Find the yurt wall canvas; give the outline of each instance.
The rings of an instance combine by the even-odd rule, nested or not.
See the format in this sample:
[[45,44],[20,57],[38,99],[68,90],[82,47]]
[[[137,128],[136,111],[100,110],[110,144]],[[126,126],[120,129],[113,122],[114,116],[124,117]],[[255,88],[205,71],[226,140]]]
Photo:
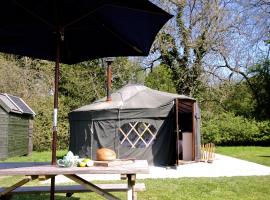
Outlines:
[[88,156],[95,160],[95,153],[98,148],[105,147],[114,150],[119,158],[146,159],[150,164],[159,165],[171,165],[176,163],[176,140],[175,125],[176,121],[175,116],[175,100],[179,98],[186,101],[195,102],[195,100],[186,96],[167,93],[158,91],[139,85],[128,85],[112,94],[112,101],[107,102],[105,98],[97,101],[92,104],[85,106],[73,111],[69,114],[70,130],[70,150],[81,156]]

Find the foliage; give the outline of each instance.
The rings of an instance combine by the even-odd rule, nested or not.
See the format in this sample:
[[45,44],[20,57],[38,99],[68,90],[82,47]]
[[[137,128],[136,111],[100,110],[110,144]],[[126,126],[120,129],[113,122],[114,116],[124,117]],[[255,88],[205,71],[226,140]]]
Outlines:
[[0,57],[0,92],[10,93],[11,94],[16,95],[22,98],[27,101],[31,99],[36,96],[43,97],[48,95],[49,91],[52,87],[53,83],[53,67],[51,62],[45,61],[34,60],[25,57],[21,58],[17,58],[17,59],[12,56],[5,55],[1,54]]
[[235,113],[235,115],[239,115],[243,116],[247,118],[252,118],[254,117],[253,113],[255,109],[255,103],[249,88],[245,82],[224,82],[211,87],[207,88],[207,92],[202,93],[200,97],[202,108],[203,110],[214,113],[231,112]]
[[223,104],[224,109],[227,111],[235,113],[236,116],[240,115],[247,118],[254,118],[255,103],[249,88],[246,83],[247,82],[242,82],[240,83],[233,83],[228,86],[227,86],[229,91],[227,97],[224,99]]
[[29,101],[29,104],[31,107],[36,113],[36,115],[34,119],[33,140],[33,149],[38,151],[49,150],[50,148],[51,141],[52,135],[52,120],[53,102],[53,98],[54,97],[50,96],[46,98],[40,98],[30,103]]
[[203,92],[206,86],[205,74],[208,72],[212,65],[218,63],[218,55],[211,59],[211,56],[219,52],[224,50],[228,42],[227,39],[236,30],[231,30],[239,26],[240,17],[235,14],[238,11],[229,8],[235,6],[233,2],[208,0],[204,1],[191,1],[183,0],[179,1],[173,0],[153,0],[154,2],[158,2],[162,7],[167,8],[168,11],[174,15],[174,16],[163,30],[158,36],[152,50],[153,54],[151,59],[153,67],[153,62],[158,61],[165,66],[171,69],[172,71],[174,86],[178,94],[185,94],[196,98],[199,97],[201,92]]
[[159,66],[154,67],[152,71],[146,76],[145,80],[145,84],[146,86],[156,90],[164,91],[172,93],[176,93],[176,90],[174,86],[172,74],[172,70],[168,68],[163,65],[159,65]]
[[267,59],[249,68],[249,73],[251,77],[250,77],[248,81],[249,81],[250,88],[252,92],[253,96],[255,100],[255,109],[254,116],[259,119],[270,119],[270,106],[269,102],[270,96],[270,60]]
[[[161,64],[166,67],[171,71],[172,81],[176,90],[178,94],[183,94],[190,95],[196,97],[202,88],[203,85],[201,79],[202,72],[201,65],[201,58],[194,63],[190,65],[189,57],[188,53],[181,55],[178,50],[176,44],[176,39],[167,33],[163,33],[158,37],[161,46],[160,49],[160,54]],[[179,15],[183,11],[179,10]],[[187,45],[183,48],[188,48],[188,43]],[[190,50],[185,50],[188,51]]]
[[235,116],[235,114],[228,112],[229,113],[224,112],[216,115],[211,113],[203,113],[202,128],[202,142],[205,143],[212,142],[218,145],[270,145],[270,137],[269,133],[270,129],[270,122],[268,121],[257,122],[256,120],[252,119],[248,119],[241,116]]
[[139,63],[134,60],[129,60],[128,58],[122,57],[117,57],[112,64],[112,86],[113,90],[116,90],[126,85],[127,84],[143,84],[144,82],[144,74]]
[[[232,111],[238,115],[242,115],[250,118],[254,117],[258,120],[270,120],[270,106],[269,102],[270,96],[270,59],[265,59],[255,64],[248,67],[247,72],[239,72],[243,77],[245,79],[240,82],[231,82],[227,87],[231,88],[229,92],[227,92],[227,96],[224,102],[223,101],[224,106],[227,111]],[[224,86],[223,89],[227,89]]]
[[[61,74],[59,86],[59,91],[63,101],[64,105],[68,108],[68,112],[77,108],[83,105],[89,104],[95,100],[100,98],[105,95],[105,69],[101,67],[101,63],[100,60],[95,60],[93,61],[85,62],[71,66],[65,65],[61,65]],[[67,112],[65,115],[67,116]]]
[[[253,114],[254,110],[254,105],[255,103],[249,88],[245,82],[232,82],[226,81],[228,82],[223,82],[207,88],[206,91],[202,92],[199,99],[197,98],[201,105],[201,109],[206,112],[212,115],[216,115],[220,114],[224,112],[231,112],[238,116],[242,116],[248,118],[254,118]],[[202,120],[209,120],[209,118],[205,118],[207,119]]]

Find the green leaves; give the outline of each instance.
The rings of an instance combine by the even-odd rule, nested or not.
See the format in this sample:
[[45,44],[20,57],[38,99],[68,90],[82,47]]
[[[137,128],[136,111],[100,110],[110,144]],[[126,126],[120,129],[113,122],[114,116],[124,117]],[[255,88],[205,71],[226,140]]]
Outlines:
[[60,94],[63,100],[66,107],[68,107],[68,111],[73,110],[83,105],[88,104],[99,98],[103,97],[105,94],[104,81],[105,83],[105,69],[99,66],[97,62],[86,62],[72,66],[65,65],[61,65],[61,71],[59,89]]
[[[213,115],[207,119],[207,120],[202,120],[202,142],[205,143],[212,142],[218,145],[231,145],[229,146],[238,145],[269,145],[270,141],[270,134],[269,136],[270,125],[269,121],[265,121],[259,122],[253,119],[249,119],[239,116],[235,116],[235,114],[228,112],[229,113],[224,113]],[[206,113],[203,113],[203,119],[204,119],[208,116],[205,116]]]
[[134,83],[143,84],[144,82],[144,75],[143,70],[142,70],[140,65],[134,60],[129,60],[128,58],[124,57],[120,57],[116,58],[112,65],[112,86],[113,90],[119,89],[120,88],[127,84],[136,84]]
[[164,91],[172,93],[176,93],[176,91],[173,80],[172,70],[162,65],[159,66],[155,67],[152,72],[148,74],[148,75],[145,79],[145,85],[150,88],[162,91]]

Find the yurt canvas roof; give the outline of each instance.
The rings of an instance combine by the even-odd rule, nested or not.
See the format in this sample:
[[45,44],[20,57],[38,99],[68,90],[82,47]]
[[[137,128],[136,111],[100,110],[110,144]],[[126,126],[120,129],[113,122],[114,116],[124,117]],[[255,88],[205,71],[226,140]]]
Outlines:
[[186,99],[195,100],[191,98],[183,95],[180,95],[154,90],[142,85],[137,85],[131,84],[125,86],[119,90],[111,94],[112,101],[106,101],[106,97],[96,101],[92,104],[81,107],[72,112],[91,111],[115,109],[145,109],[158,108],[166,105],[171,102],[177,98],[182,99]]

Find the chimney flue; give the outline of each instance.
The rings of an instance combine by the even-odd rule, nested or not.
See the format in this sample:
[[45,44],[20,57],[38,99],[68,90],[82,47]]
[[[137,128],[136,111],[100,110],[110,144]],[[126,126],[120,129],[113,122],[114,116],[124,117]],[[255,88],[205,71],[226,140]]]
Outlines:
[[108,102],[112,100],[111,97],[111,93],[112,77],[112,70],[111,65],[113,61],[113,58],[109,57],[110,58],[106,58],[105,60],[107,64],[107,99],[106,101]]

